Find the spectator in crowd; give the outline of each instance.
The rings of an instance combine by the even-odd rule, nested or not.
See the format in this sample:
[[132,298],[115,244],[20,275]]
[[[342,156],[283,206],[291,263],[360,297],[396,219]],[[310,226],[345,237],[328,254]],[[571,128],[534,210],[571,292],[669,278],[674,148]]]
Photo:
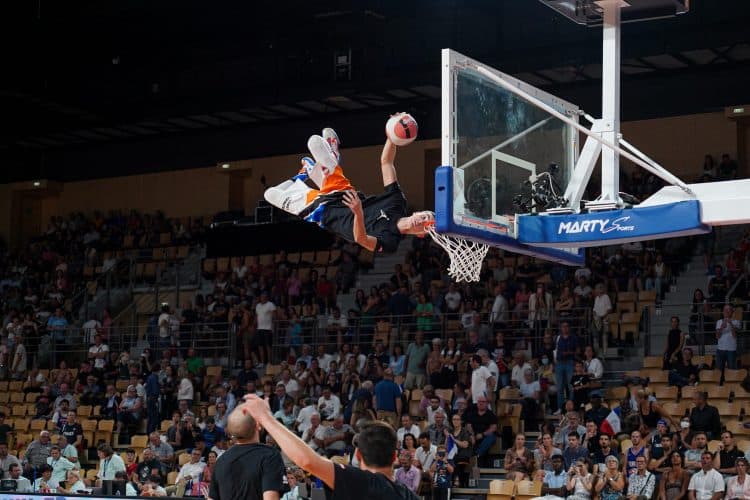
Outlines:
[[22,471],[21,467],[16,464],[12,464],[9,469],[9,475],[8,479],[15,482],[15,487],[14,491],[17,493],[28,493],[32,492],[33,488],[31,482],[25,477],[21,475]]
[[551,469],[544,471],[543,483],[541,492],[547,499],[561,499],[565,497],[567,492],[567,485],[568,475],[565,470],[563,458],[561,454],[556,454],[551,457]]
[[594,487],[596,492],[602,500],[614,500],[620,498],[625,490],[625,478],[623,474],[619,469],[620,464],[617,458],[613,456],[608,456],[605,461],[606,468]]
[[412,434],[413,436],[417,436],[420,434],[420,430],[418,426],[412,423],[411,416],[407,414],[403,414],[401,417],[401,427],[396,431],[397,439],[399,443],[403,442],[404,436],[407,434]]
[[416,450],[415,454],[415,458],[424,475],[429,471],[436,457],[437,447],[432,443],[428,432],[424,432],[419,435],[419,446]]
[[633,430],[630,435],[632,445],[623,452],[622,460],[626,473],[628,477],[636,471],[636,460],[640,457],[645,457],[647,464],[649,457],[649,449],[647,448],[640,431],[638,430]]
[[402,450],[399,454],[399,466],[396,470],[394,476],[395,481],[404,485],[411,491],[416,494],[418,491],[421,479],[421,473],[419,469],[412,466],[412,458],[408,451]]
[[4,479],[9,477],[9,470],[11,465],[16,464],[20,465],[18,458],[8,453],[8,444],[4,441],[0,441],[0,479]]
[[37,440],[33,440],[27,447],[22,463],[27,475],[30,475],[34,468],[39,468],[47,464],[47,460],[51,455],[52,445],[49,432],[45,430],[41,431]]
[[162,440],[159,432],[153,431],[149,436],[148,448],[151,449],[157,459],[161,462],[162,472],[169,470],[172,466],[175,460],[175,455],[173,447],[169,443]]
[[716,368],[721,371],[723,380],[725,368],[737,369],[737,337],[741,326],[739,320],[733,319],[734,310],[732,306],[728,304],[722,308],[722,318],[717,321],[716,326],[716,337],[717,341],[716,360]]
[[450,427],[446,421],[447,417],[444,408],[439,408],[432,414],[433,422],[427,428],[427,432],[430,434],[431,442],[438,446],[446,443],[447,438],[450,433]]
[[519,481],[523,479],[528,479],[535,467],[534,456],[531,450],[527,449],[525,445],[526,437],[523,433],[519,433],[515,437],[513,446],[506,451],[504,461],[504,466],[507,472],[506,477],[515,481]]
[[599,437],[599,447],[590,455],[594,463],[593,469],[596,474],[600,474],[604,472],[606,468],[606,459],[611,456],[617,458],[619,455],[618,450],[612,447],[612,441],[610,436],[606,434],[601,434]]
[[451,418],[452,428],[450,436],[456,448],[453,458],[456,466],[456,471],[459,481],[460,487],[466,487],[468,484],[468,479],[469,465],[473,450],[474,438],[473,434],[464,426],[460,415],[454,414]]
[[673,500],[679,498],[685,498],[690,480],[691,476],[690,472],[684,469],[684,457],[679,451],[674,450],[665,456],[669,467],[662,475],[658,488],[658,499]]
[[140,397],[137,396],[136,387],[133,385],[129,385],[126,390],[126,394],[123,398],[118,408],[117,419],[117,426],[116,430],[118,433],[122,432],[123,427],[135,426],[139,424],[143,407],[143,403]]
[[537,419],[539,411],[539,406],[541,398],[541,390],[539,381],[534,380],[534,371],[530,367],[524,370],[523,380],[519,387],[520,393],[523,398],[522,403],[522,417],[525,423],[526,429],[531,430],[537,428]]
[[563,456],[566,468],[571,468],[579,459],[589,457],[589,451],[585,447],[581,446],[581,437],[577,431],[570,431],[567,435],[568,446],[563,451]]
[[200,481],[203,472],[206,466],[205,462],[202,461],[202,456],[199,450],[193,449],[190,455],[190,460],[183,465],[180,469],[177,476],[176,481],[179,485],[181,483],[183,484],[194,481]]
[[96,486],[100,487],[103,480],[115,480],[115,474],[120,471],[125,472],[126,468],[122,458],[114,452],[110,445],[106,444],[100,444],[97,448],[97,453],[100,461],[98,471],[96,475]]
[[475,405],[478,405],[480,399],[489,400],[493,398],[496,381],[487,367],[483,365],[481,356],[477,354],[473,354],[470,358],[470,365],[472,370],[471,375],[471,390],[472,400]]
[[38,472],[39,476],[34,482],[32,486],[33,492],[38,493],[42,493],[49,494],[53,492],[54,488],[49,484],[51,480],[52,474],[52,467],[47,465],[42,467]]
[[701,431],[706,433],[709,440],[720,436],[721,426],[721,422],[718,409],[711,405],[707,404],[707,393],[702,391],[697,391],[693,398],[694,407],[690,410],[690,427],[693,432]]
[[640,497],[651,499],[654,492],[656,484],[656,478],[654,474],[647,470],[647,460],[645,456],[639,456],[636,460],[636,469],[628,477],[628,483],[627,496],[629,500],[635,500]]
[[432,500],[448,500],[450,487],[453,485],[452,477],[454,470],[454,465],[452,460],[447,457],[447,451],[445,445],[438,445],[436,453],[436,457],[429,470],[432,484]]
[[576,336],[571,333],[570,324],[567,320],[560,323],[560,334],[557,340],[556,345],[557,356],[555,360],[555,377],[557,388],[557,402],[558,412],[561,412],[567,395],[568,397],[572,396],[572,392],[570,384],[573,375],[574,363],[578,348],[578,344]]
[[721,434],[721,442],[718,446],[718,451],[715,453],[713,465],[714,469],[721,473],[724,478],[738,473],[737,464],[738,459],[744,458],[744,452],[738,449],[735,442],[734,434],[729,430],[724,430]]
[[488,407],[489,402],[487,396],[479,396],[476,402],[476,407],[472,407],[470,411],[466,413],[465,422],[468,428],[475,438],[475,454],[478,458],[480,463],[486,461],[486,457],[492,447],[497,439],[496,433],[498,420],[496,416]]
[[731,499],[750,498],[750,482],[747,477],[748,461],[745,457],[741,457],[736,460],[735,466],[737,471],[737,475],[729,478],[726,487],[726,498]]
[[393,381],[394,377],[393,369],[389,368],[383,371],[383,379],[375,385],[374,389],[373,408],[376,412],[378,420],[383,420],[387,421],[395,428],[397,424],[399,416],[402,412],[402,401],[401,396],[402,392],[399,386]]
[[47,463],[52,469],[52,474],[48,485],[53,488],[56,488],[61,482],[66,480],[68,471],[78,468],[76,465],[61,456],[60,448],[56,445],[51,447],[50,455],[47,459]]
[[139,489],[150,479],[161,484],[163,481],[163,469],[162,464],[156,456],[153,450],[149,446],[143,450],[143,460],[137,465],[135,473],[131,475]]
[[701,462],[703,453],[708,451],[706,433],[703,431],[695,431],[693,435],[691,445],[684,453],[685,459],[685,468],[692,473],[694,473],[701,469],[702,465]]
[[316,438],[319,450],[329,457],[336,455],[341,455],[346,449],[354,434],[353,429],[349,425],[344,423],[344,419],[343,415],[337,415],[330,426],[321,427],[323,430],[320,438]]
[[557,432],[554,436],[554,441],[555,445],[563,449],[567,448],[569,444],[568,436],[572,432],[577,433],[580,439],[586,434],[586,428],[580,424],[580,418],[578,412],[574,411],[568,411],[565,415],[565,421],[562,422]]
[[702,452],[700,462],[701,466],[699,470],[692,475],[688,486],[689,498],[692,500],[710,500],[722,497],[725,490],[725,483],[720,473],[713,468],[713,456],[711,452],[707,450]]
[[429,347],[424,342],[424,334],[422,330],[416,330],[414,342],[409,344],[406,353],[406,377],[404,385],[406,389],[410,390],[414,388],[421,388],[425,385],[426,365],[426,361],[430,351]]
[[552,435],[548,432],[543,432],[534,451],[534,459],[537,467],[546,471],[550,471],[553,470],[552,458],[559,455],[561,462],[561,468],[563,465],[562,450],[554,446]]
[[668,376],[669,384],[674,386],[683,387],[687,385],[695,385],[699,380],[699,368],[692,362],[693,352],[692,348],[688,347],[684,347],[679,361],[673,364]]

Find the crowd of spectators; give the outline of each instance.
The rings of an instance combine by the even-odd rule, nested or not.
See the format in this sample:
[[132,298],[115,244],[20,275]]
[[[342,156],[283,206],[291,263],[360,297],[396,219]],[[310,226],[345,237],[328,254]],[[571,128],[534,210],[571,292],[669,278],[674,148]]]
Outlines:
[[[276,417],[320,453],[350,459],[362,421],[388,420],[398,431],[400,468],[395,474],[422,492],[467,484],[473,464],[490,465],[493,457],[505,455],[505,467],[513,478],[533,478],[536,470],[557,471],[558,452],[567,469],[583,476],[595,470],[577,462],[591,457],[580,450],[598,446],[601,425],[610,412],[602,404],[603,364],[592,347],[610,333],[607,323],[616,293],[655,289],[660,297],[679,264],[684,241],[669,241],[657,250],[639,243],[608,250],[591,250],[586,266],[574,270],[493,251],[486,261],[479,284],[467,285],[448,284],[443,273],[445,255],[426,240],[415,240],[405,262],[397,265],[388,281],[368,291],[353,289],[359,259],[357,249],[343,244],[331,275],[290,262],[282,251],[274,263],[262,265],[259,260],[234,260],[231,272],[212,275],[213,291],[179,307],[164,305],[147,330],[148,347],[132,359],[132,350],[110,351],[107,321],[92,320],[84,329],[89,347],[86,359],[71,371],[64,359],[47,377],[30,364],[6,375],[24,381],[26,392],[37,393],[35,418],[52,420],[56,429],[31,442],[21,464],[34,479],[46,474],[44,466],[55,446],[76,472],[70,448],[81,454],[95,447],[99,458],[98,480],[111,479],[124,472],[132,490],[153,494],[199,492],[210,482],[211,466],[229,445],[224,431],[228,415],[246,393],[266,396]],[[125,234],[148,244],[149,236],[162,232],[167,219],[131,227],[131,218],[86,225],[78,234],[96,233],[109,245],[121,245]],[[7,354],[15,359],[25,336],[16,334],[24,306],[12,307],[11,297],[33,280],[23,272],[3,287],[4,340],[15,342]],[[79,404],[98,406],[102,417],[116,421],[114,443],[84,442],[74,411]],[[228,332],[237,338],[243,367],[207,368],[205,357],[221,358],[220,348],[192,347],[198,339],[218,340]],[[527,430],[542,430],[538,445],[529,449],[524,436],[512,440],[512,427],[501,424],[512,413],[500,395],[510,389]],[[63,301],[54,302],[39,332],[64,335],[68,325]],[[147,431],[150,440],[143,453],[114,454],[111,445],[130,443],[131,436]],[[77,249],[87,257],[110,246],[97,247],[90,238]],[[354,290],[354,306],[342,312],[339,294]],[[580,494],[587,488],[573,480],[568,488]],[[177,472],[175,485],[167,485],[169,472]],[[626,338],[610,338],[610,343],[625,342]],[[51,471],[59,483],[62,471]],[[40,310],[30,309],[32,321]]]

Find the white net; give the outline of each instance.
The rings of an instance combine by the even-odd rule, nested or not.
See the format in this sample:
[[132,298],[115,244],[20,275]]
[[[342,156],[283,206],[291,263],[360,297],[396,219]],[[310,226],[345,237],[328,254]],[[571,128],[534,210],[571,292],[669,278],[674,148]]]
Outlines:
[[457,282],[479,282],[482,263],[489,249],[489,245],[482,243],[461,238],[438,233],[434,225],[430,225],[426,229],[435,242],[439,244],[448,254],[450,258],[450,265],[448,269],[449,276]]

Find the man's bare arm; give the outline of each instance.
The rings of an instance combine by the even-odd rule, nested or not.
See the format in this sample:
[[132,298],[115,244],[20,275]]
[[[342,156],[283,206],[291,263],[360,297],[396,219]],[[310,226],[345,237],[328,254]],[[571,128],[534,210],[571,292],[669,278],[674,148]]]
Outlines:
[[353,235],[356,243],[370,251],[375,251],[377,244],[377,238],[366,233],[363,211],[360,198],[355,191],[349,191],[344,194],[343,202],[348,207],[349,207],[353,214]]
[[245,403],[237,407],[239,411],[248,411],[253,417],[273,438],[285,454],[296,464],[309,473],[317,477],[330,488],[334,489],[334,464],[329,460],[319,455],[315,451],[271,415],[267,400],[260,398],[253,394],[245,395]]
[[397,177],[394,163],[396,154],[397,147],[388,137],[381,154],[381,168],[384,187],[397,181]]

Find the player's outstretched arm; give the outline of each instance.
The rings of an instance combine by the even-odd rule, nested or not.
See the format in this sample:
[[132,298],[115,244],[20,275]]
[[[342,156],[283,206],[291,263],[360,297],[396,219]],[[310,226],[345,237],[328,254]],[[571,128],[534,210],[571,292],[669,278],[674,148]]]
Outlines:
[[396,154],[397,146],[387,137],[381,156],[381,168],[384,187],[397,181],[397,176],[394,162]]
[[364,220],[364,216],[360,198],[355,191],[347,191],[344,195],[343,200],[344,204],[349,207],[353,214],[353,235],[356,243],[370,251],[375,251],[377,244],[377,238],[367,234]]
[[253,394],[244,396],[244,402],[237,407],[238,411],[248,412],[273,438],[285,454],[296,464],[309,473],[317,477],[330,488],[334,489],[334,464],[329,460],[319,455],[298,437],[290,431],[271,414],[267,401]]

